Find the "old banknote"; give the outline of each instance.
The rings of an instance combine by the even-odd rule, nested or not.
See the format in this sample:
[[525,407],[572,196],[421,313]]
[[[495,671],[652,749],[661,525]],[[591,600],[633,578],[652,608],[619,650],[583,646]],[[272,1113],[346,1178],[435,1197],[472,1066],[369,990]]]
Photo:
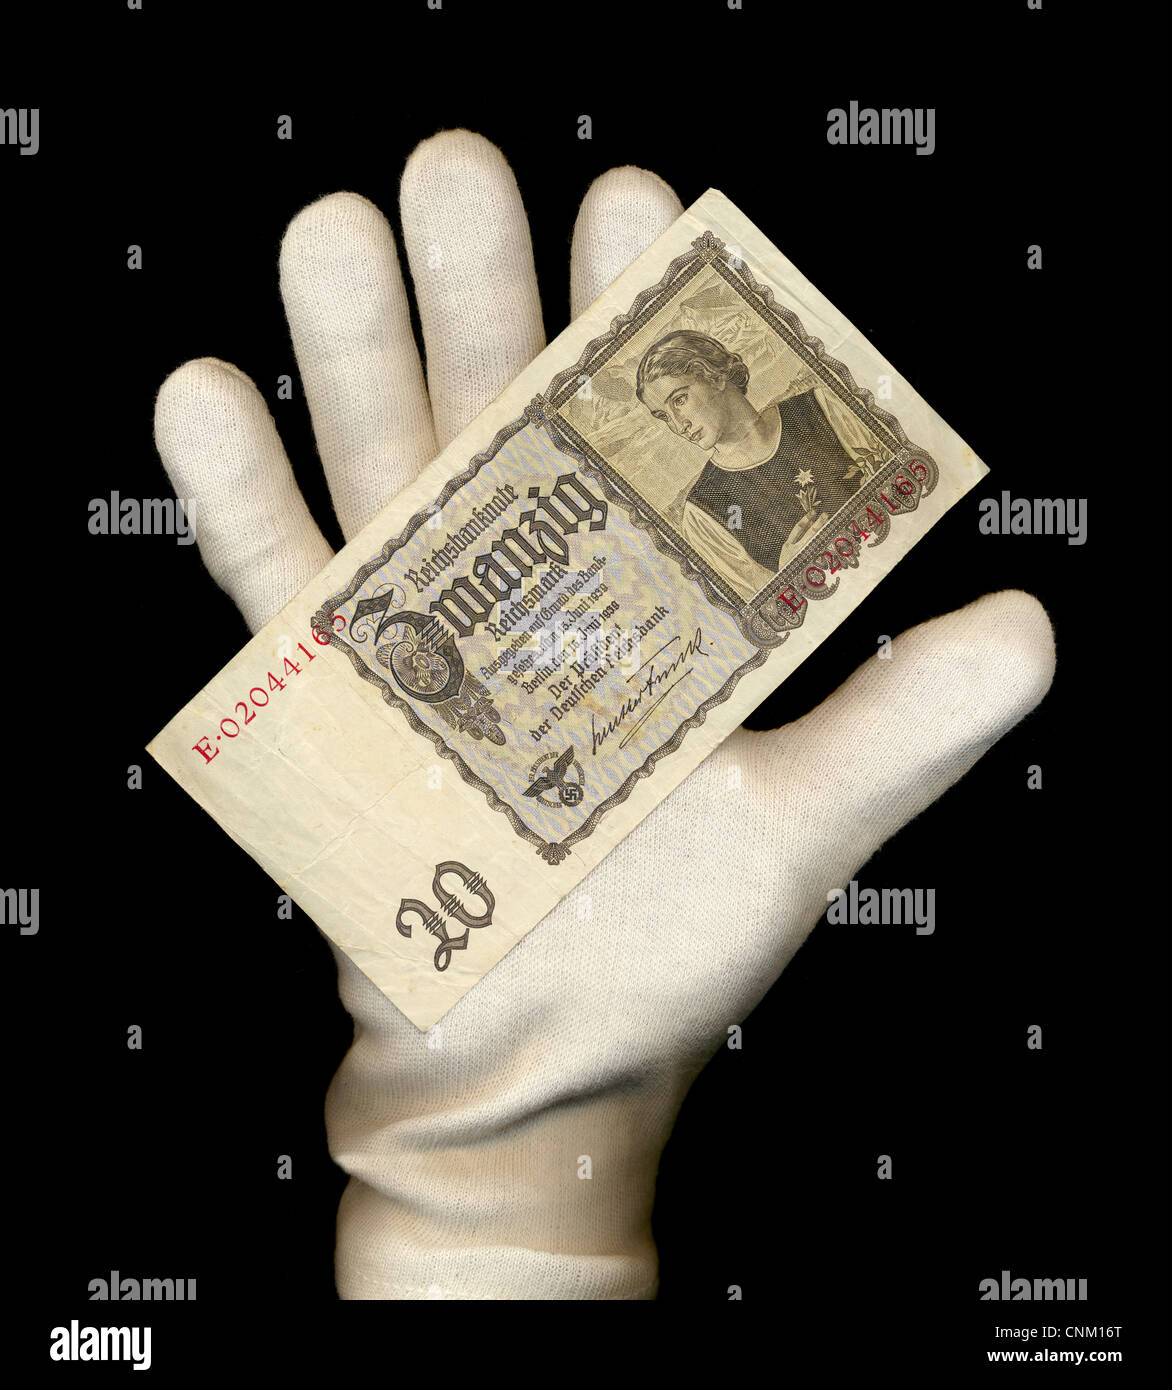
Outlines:
[[987,469],[834,306],[720,192],[709,190],[208,684],[150,744],[150,752],[421,1030],[433,1026],[824,639]]

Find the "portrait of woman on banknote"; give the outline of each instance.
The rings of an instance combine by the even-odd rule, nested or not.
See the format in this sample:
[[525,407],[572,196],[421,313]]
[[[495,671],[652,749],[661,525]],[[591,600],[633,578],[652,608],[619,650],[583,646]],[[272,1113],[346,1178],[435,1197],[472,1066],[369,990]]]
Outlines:
[[865,476],[856,459],[870,456],[875,439],[828,387],[819,386],[756,406],[749,398],[749,370],[741,356],[707,334],[684,329],[664,336],[647,348],[637,368],[635,394],[652,416],[709,458],[684,500],[681,528],[684,539],[722,577],[742,593],[750,594],[762,587],[855,492]]

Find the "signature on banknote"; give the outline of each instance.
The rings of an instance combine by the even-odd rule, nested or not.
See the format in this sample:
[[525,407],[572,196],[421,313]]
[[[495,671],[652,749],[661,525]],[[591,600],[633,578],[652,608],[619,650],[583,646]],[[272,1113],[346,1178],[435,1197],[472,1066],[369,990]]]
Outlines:
[[[666,681],[671,681],[642,712],[639,718],[627,727],[624,737],[619,746],[624,748],[635,736],[645,721],[671,690],[694,671],[692,666],[676,675],[677,670],[694,656],[708,658],[713,654],[705,648],[702,628],[696,627],[694,635],[680,647],[675,647],[681,640],[679,633],[672,637],[640,665],[628,679],[628,683],[641,677],[636,693],[625,698],[616,714],[600,726],[592,712],[591,719],[592,755],[636,711],[642,708],[644,699]],[[670,648],[674,648],[674,655],[664,666],[657,668],[654,661]]]

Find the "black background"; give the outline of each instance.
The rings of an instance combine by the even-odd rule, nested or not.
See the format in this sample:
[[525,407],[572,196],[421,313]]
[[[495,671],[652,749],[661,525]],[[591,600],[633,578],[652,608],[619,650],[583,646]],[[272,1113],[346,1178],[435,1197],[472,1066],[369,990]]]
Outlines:
[[[277,887],[145,755],[144,744],[246,640],[245,625],[189,548],[168,537],[90,536],[90,499],[169,495],[152,440],[152,400],[166,374],[190,356],[235,361],[264,391],[308,501],[332,544],[340,545],[302,397],[276,400],[277,376],[297,373],[277,288],[276,255],[286,222],[313,197],[344,187],[369,195],[397,225],[397,176],[417,140],[464,124],[499,144],[513,166],[529,213],[548,338],[567,323],[569,234],[591,179],[617,163],[654,168],[687,203],[717,185],[824,291],[990,466],[991,473],[752,718],[758,728],[800,717],[876,650],[876,640],[998,588],[1022,587],[1042,599],[1057,629],[1058,671],[1051,694],[944,798],[886,845],[859,875],[863,884],[936,887],[937,933],[821,925],[746,1024],[744,1050],[721,1052],[696,1084],[665,1151],[655,1211],[663,1306],[722,1304],[739,1284],[745,1302],[701,1333],[714,1338],[755,1309],[781,1370],[797,1358],[962,1379],[984,1364],[994,1325],[1071,1321],[1062,1309],[978,1302],[985,1276],[1085,1277],[1091,1294],[1072,1320],[1123,1328],[1124,1374],[1143,1342],[1131,1246],[1144,1197],[1129,1026],[1132,935],[1114,930],[1119,863],[1105,711],[1116,707],[1099,640],[1111,499],[1094,495],[1101,464],[1073,416],[1110,373],[1085,342],[1081,298],[1088,259],[1086,132],[1067,121],[1073,22],[1055,6],[838,5],[803,13],[757,3],[554,8],[407,4],[374,20],[315,9],[312,34],[260,10],[295,51],[242,65],[231,15],[148,3],[145,12],[90,15],[101,71],[67,83],[44,58],[0,95],[41,105],[41,152],[31,160],[3,147],[9,508],[3,564],[16,627],[2,693],[8,811],[4,884],[41,887],[40,934],[5,928],[12,1220],[28,1310],[11,1342],[46,1376],[49,1328],[71,1319],[153,1324],[156,1379],[217,1361],[245,1326],[281,1332],[250,1347],[259,1362],[343,1333],[331,1276],[334,1215],[344,1178],[326,1153],[322,1098],[351,1036],[326,943],[303,913],[277,921]],[[1088,542],[978,534],[978,498],[1000,494],[1091,498]],[[829,146],[825,113],[854,99],[864,106],[935,106],[936,151]],[[123,1275],[198,1278],[197,1304],[117,1309],[85,1301],[89,1279]],[[293,1155],[294,1181],[276,1181],[276,1155]],[[877,1154],[893,1155],[894,1181],[876,1181]],[[145,269],[126,270],[128,244],[143,246]],[[277,115],[293,116],[293,141],[276,140]],[[1028,1025],[1044,1028],[1043,1051],[1026,1050]],[[1044,790],[1027,791],[1028,765],[1043,767]],[[125,1047],[131,1023],[145,1030],[141,1053]],[[1026,269],[1032,243],[1043,246],[1044,271]],[[125,786],[133,763],[143,765],[143,790]]]

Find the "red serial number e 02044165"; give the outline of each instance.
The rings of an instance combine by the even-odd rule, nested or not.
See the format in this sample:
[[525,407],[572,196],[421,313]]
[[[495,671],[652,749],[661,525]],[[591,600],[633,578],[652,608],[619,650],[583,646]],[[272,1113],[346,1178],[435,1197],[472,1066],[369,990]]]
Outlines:
[[[806,568],[801,590],[825,586],[827,573],[833,575],[842,568],[841,560],[850,563],[855,553],[851,540],[844,536],[835,539],[832,549],[825,550],[818,558],[828,560],[828,568],[812,565]],[[795,612],[807,601],[796,594],[792,583],[776,596],[783,601]],[[893,490],[903,496],[909,496],[916,491],[916,483],[899,473],[894,477]],[[886,518],[868,504],[863,520],[876,531],[885,524]],[[864,542],[870,538],[870,533],[854,520],[850,520],[849,530],[856,541]],[[923,463],[913,459],[908,470],[921,482],[928,477],[928,470]],[[893,516],[900,511],[900,506],[881,491],[876,500],[883,501]]]
[[[303,664],[292,659],[292,654],[283,658],[282,677],[271,671],[266,672],[266,684],[253,686],[249,691],[247,700],[238,701],[234,708],[241,716],[240,720],[228,715],[220,721],[219,732],[214,735],[214,743],[219,744],[225,739],[234,739],[257,715],[257,711],[268,705],[271,692],[278,692],[285,689],[289,679],[300,674],[302,667],[315,659],[315,654],[299,641],[296,648],[307,658]],[[200,755],[207,764],[219,755],[220,748],[213,745],[213,737],[205,734],[192,747],[192,751]],[[330,638],[314,627],[311,633],[313,642],[320,646],[328,646]],[[341,615],[335,615],[334,622],[344,627],[347,620]]]

